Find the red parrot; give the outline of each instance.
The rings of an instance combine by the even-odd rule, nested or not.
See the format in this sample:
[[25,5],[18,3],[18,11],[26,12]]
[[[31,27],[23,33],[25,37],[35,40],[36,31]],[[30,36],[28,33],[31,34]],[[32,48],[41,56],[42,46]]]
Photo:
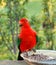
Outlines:
[[28,51],[34,48],[35,47],[37,42],[36,43],[37,39],[36,38],[37,34],[36,33],[31,27],[28,20],[26,18],[22,18],[22,20],[21,18],[19,22],[20,30],[20,34],[18,36],[18,47],[19,51],[18,60],[22,60],[22,56],[21,58],[20,55],[22,52]]

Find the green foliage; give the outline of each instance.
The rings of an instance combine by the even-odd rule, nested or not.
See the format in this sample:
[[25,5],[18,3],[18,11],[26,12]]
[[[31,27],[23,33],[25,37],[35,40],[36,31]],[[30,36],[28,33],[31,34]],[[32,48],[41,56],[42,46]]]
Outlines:
[[[1,60],[5,59],[9,59],[12,60],[16,59],[18,51],[17,48],[16,44],[17,46],[16,42],[16,38],[19,32],[18,22],[20,18],[27,16],[26,15],[26,9],[24,8],[24,4],[27,3],[27,0],[23,1],[23,4],[19,3],[22,1],[18,0],[6,0],[5,3],[6,1],[6,6],[2,8],[0,8],[0,49],[1,47],[0,54],[0,58]],[[5,53],[5,51],[6,51],[6,52]]]
[[17,44],[18,49],[21,41],[21,40],[17,37],[16,39],[17,43]]

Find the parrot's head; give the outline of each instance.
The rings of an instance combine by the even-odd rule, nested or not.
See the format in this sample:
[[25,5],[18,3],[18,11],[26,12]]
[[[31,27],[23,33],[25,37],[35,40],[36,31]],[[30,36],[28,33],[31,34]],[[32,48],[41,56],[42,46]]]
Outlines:
[[19,20],[19,26],[22,27],[29,27],[30,25],[29,26],[29,21],[25,18],[23,18]]

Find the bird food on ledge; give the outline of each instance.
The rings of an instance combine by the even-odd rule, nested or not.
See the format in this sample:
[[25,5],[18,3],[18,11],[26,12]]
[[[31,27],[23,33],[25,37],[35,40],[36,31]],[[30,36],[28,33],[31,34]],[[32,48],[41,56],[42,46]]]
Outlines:
[[47,61],[56,60],[56,59],[47,55],[41,54],[34,54],[30,56],[29,56],[26,54],[24,54],[24,57],[34,61]]
[[[22,56],[23,58],[29,65],[33,64],[31,65],[56,65],[56,51],[52,50],[36,50],[36,52],[35,53],[29,52],[28,54],[25,52],[21,54],[21,58]],[[28,55],[29,53],[30,55]],[[31,53],[32,53],[33,54],[31,54]]]

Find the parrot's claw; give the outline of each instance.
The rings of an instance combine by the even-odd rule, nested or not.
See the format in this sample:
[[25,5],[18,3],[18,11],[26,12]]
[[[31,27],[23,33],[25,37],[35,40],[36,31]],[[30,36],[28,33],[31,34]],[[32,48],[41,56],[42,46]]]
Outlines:
[[27,56],[31,56],[32,54],[29,50],[27,53],[26,51]]
[[26,52],[27,56],[30,56],[36,53],[36,50],[33,50]]
[[32,50],[35,54],[36,51],[37,50],[33,48]]

